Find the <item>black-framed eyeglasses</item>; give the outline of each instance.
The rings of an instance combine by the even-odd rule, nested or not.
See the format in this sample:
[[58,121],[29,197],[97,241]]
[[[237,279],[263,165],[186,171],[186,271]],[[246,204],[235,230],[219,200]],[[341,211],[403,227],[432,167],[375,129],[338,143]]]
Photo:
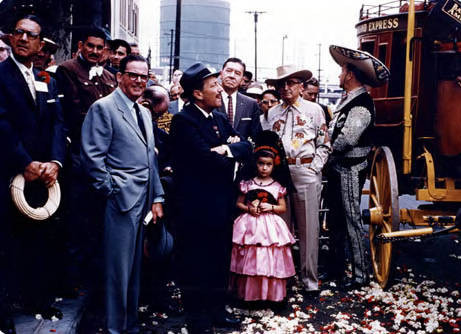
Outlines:
[[130,72],[124,72],[124,74],[127,74],[130,80],[133,81],[137,81],[139,79],[143,82],[147,82],[149,78],[148,75],[146,75]]
[[13,36],[17,37],[21,37],[25,34],[27,35],[28,39],[34,40],[40,37],[40,33],[38,33],[21,29],[15,29],[13,32]]
[[278,101],[277,99],[271,99],[269,100],[262,100],[261,103],[267,105],[271,104],[275,104],[279,102]]
[[289,79],[285,80],[278,82],[275,84],[276,88],[283,88],[286,84],[289,87],[291,87],[297,84],[301,84],[302,82],[298,80],[294,79]]

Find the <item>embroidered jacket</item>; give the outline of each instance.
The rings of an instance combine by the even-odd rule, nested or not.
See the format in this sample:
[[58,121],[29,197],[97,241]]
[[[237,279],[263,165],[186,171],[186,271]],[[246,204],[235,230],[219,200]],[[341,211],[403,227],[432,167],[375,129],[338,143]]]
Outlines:
[[309,167],[317,173],[321,172],[330,152],[330,142],[325,121],[323,110],[318,104],[299,98],[292,106],[288,106],[286,103],[280,104],[270,109],[268,117],[271,125],[270,129],[278,134],[282,140],[288,158],[314,158]]
[[366,158],[370,151],[372,146],[372,132],[375,116],[375,110],[373,100],[364,87],[362,87],[350,92],[345,100],[339,104],[335,112],[333,120],[330,124],[329,131],[331,138],[333,154],[332,154],[333,160],[340,158],[357,158],[362,161]]

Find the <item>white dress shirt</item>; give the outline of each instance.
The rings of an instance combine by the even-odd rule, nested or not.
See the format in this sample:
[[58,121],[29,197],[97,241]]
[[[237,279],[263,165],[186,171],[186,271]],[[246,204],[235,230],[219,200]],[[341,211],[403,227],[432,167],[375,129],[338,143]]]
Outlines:
[[11,57],[14,62],[18,67],[25,80],[28,85],[31,94],[35,102],[36,98],[36,92],[34,82],[35,80],[33,72],[33,64],[31,64],[30,68],[28,68],[23,64],[17,61],[14,56],[11,52]]

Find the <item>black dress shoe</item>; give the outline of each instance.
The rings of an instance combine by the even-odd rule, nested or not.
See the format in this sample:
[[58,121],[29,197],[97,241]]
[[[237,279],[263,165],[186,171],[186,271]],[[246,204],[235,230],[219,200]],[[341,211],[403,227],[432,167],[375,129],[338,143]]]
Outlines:
[[339,289],[343,291],[348,291],[356,289],[360,289],[362,287],[367,285],[369,283],[367,282],[361,282],[353,280],[347,279],[343,279],[345,280],[340,281],[339,285]]
[[303,292],[303,296],[308,299],[314,299],[318,297],[320,293],[320,290],[306,290]]
[[58,318],[60,321],[63,317],[63,313],[57,308],[50,306],[48,307],[47,307],[37,310],[36,314],[37,313],[41,314],[44,319],[50,320],[54,317]]
[[327,273],[323,273],[319,275],[318,276],[318,280],[322,281],[323,282],[336,281],[340,279],[341,278],[337,275],[336,275],[326,272]]
[[214,321],[214,325],[218,327],[231,328],[236,328],[240,327],[241,323],[241,320],[229,314],[230,315],[225,315],[217,317]]
[[6,334],[16,334],[14,323],[14,322],[11,318],[7,317],[8,318],[0,318],[0,332],[2,332]]

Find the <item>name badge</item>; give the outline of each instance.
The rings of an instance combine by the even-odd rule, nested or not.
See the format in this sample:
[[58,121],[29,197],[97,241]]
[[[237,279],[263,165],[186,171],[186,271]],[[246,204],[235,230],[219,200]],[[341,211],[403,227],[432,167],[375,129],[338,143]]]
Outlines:
[[48,91],[48,87],[46,83],[45,82],[35,81],[34,82],[35,88],[37,92],[42,92],[47,93]]

